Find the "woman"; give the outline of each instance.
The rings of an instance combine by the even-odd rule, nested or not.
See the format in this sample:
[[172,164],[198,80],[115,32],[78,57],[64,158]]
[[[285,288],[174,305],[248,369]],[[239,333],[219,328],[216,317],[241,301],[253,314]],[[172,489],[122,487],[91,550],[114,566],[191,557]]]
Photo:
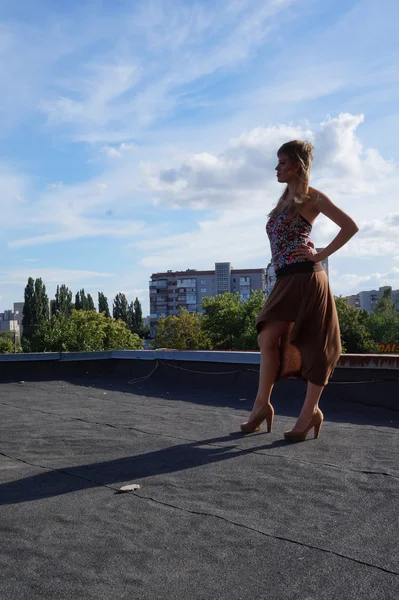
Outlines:
[[[261,423],[266,419],[267,431],[271,431],[274,413],[270,400],[272,389],[275,381],[292,376],[301,377],[307,381],[307,392],[301,412],[293,429],[283,434],[285,438],[292,441],[304,441],[309,431],[314,428],[314,438],[318,437],[324,416],[318,407],[321,395],[341,354],[340,331],[334,299],[330,290],[327,275],[320,263],[347,243],[359,229],[356,223],[323,193],[309,186],[310,170],[313,157],[313,145],[307,142],[295,140],[284,144],[278,151],[277,180],[286,184],[285,190],[277,204],[270,214],[266,229],[271,245],[272,261],[277,277],[275,285],[256,321],[261,358],[259,387],[250,418],[240,426],[243,433],[250,433],[259,430]],[[314,223],[319,214],[324,214],[340,227],[340,231],[330,244],[320,252],[316,251],[309,237]]]

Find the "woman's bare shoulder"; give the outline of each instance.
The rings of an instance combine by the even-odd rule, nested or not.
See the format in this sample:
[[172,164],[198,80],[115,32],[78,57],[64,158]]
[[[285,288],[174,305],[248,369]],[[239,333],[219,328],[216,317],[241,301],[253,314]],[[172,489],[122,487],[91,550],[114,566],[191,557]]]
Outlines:
[[325,199],[329,200],[328,196],[323,192],[322,191],[312,187],[309,187],[308,195],[311,202],[315,204],[321,200],[325,200]]

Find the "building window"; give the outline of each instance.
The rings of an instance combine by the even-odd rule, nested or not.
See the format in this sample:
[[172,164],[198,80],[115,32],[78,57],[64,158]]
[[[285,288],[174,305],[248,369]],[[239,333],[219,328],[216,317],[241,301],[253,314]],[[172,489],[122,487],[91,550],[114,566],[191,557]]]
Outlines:
[[182,286],[191,286],[189,285],[195,286],[196,284],[196,279],[191,278],[189,279],[178,279],[177,281],[177,285]]
[[206,293],[207,292],[207,288],[201,288],[201,293]]
[[206,280],[200,280],[200,284],[202,285],[206,284]]

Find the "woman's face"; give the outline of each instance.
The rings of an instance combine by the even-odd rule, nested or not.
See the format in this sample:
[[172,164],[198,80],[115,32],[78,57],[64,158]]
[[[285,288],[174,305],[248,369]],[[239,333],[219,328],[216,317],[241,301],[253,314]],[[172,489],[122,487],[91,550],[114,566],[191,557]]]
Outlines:
[[296,181],[298,177],[299,165],[294,163],[289,159],[287,155],[283,154],[278,154],[278,163],[276,167],[277,178],[278,182],[288,184]]

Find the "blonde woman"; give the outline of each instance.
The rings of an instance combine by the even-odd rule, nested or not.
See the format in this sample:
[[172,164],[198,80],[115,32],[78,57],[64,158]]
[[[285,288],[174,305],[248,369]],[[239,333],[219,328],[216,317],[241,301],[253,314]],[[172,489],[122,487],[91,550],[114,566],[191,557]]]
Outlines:
[[[241,424],[242,433],[250,433],[259,430],[261,423],[266,420],[267,432],[271,431],[274,413],[270,398],[275,381],[289,377],[301,377],[307,381],[307,392],[301,412],[293,429],[284,433],[285,439],[293,441],[304,441],[310,430],[314,429],[314,438],[318,437],[323,420],[323,415],[318,406],[321,395],[331,376],[341,353],[340,330],[334,299],[330,289],[328,279],[321,262],[339,249],[351,239],[359,229],[356,223],[323,193],[309,186],[311,165],[314,151],[311,143],[295,140],[286,143],[278,150],[277,181],[286,184],[286,188],[274,209],[270,213],[266,228],[271,247],[272,261],[277,277],[276,283],[256,321],[261,359],[259,387],[251,414],[247,422]],[[316,251],[310,237],[313,224],[320,214],[324,214],[340,227],[339,234],[320,252]]]

